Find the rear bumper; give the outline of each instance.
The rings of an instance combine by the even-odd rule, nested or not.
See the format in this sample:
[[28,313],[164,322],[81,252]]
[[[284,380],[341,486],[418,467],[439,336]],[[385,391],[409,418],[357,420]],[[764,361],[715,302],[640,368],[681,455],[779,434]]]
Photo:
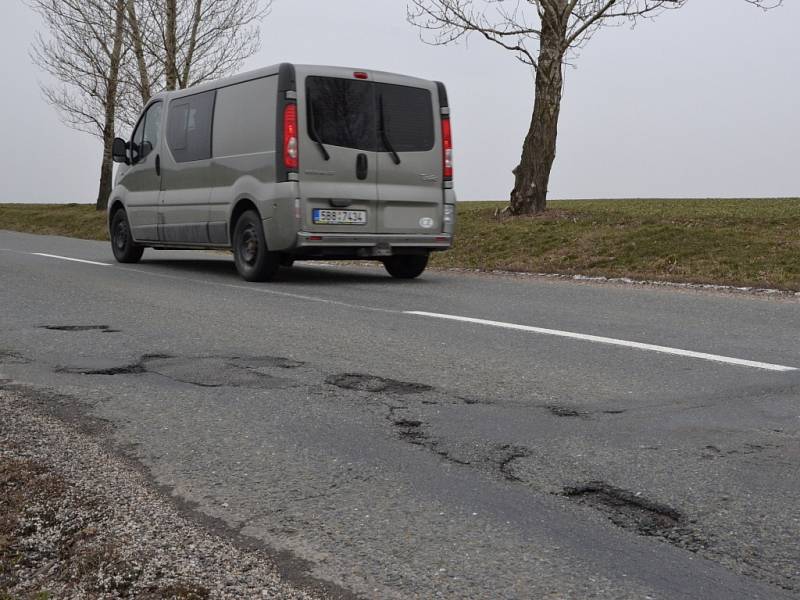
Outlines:
[[423,251],[437,251],[450,249],[453,239],[452,234],[442,233],[431,235],[403,234],[363,234],[341,233],[320,233],[298,232],[295,249],[298,253],[325,254],[337,254],[343,252],[364,257],[386,256],[391,254],[416,253]]

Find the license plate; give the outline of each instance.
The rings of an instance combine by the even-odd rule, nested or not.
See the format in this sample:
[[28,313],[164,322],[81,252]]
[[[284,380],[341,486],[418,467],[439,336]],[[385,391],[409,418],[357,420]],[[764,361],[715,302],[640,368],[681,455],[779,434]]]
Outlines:
[[322,209],[313,209],[312,218],[314,224],[337,225],[365,225],[367,222],[367,212],[363,210],[344,210]]

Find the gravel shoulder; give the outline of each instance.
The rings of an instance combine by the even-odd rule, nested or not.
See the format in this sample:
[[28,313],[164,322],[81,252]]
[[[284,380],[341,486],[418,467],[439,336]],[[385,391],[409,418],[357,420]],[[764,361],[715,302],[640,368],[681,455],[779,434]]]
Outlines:
[[39,413],[21,393],[0,391],[0,582],[0,600],[23,598],[130,598],[161,599],[249,598],[318,599],[282,580],[272,559],[264,550],[242,548],[188,520],[153,487],[142,472],[93,438],[52,416]]

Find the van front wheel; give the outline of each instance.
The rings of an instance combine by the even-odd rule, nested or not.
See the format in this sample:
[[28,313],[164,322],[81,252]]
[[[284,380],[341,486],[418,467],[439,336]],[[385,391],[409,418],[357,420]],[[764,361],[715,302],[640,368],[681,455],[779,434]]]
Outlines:
[[383,259],[383,264],[387,271],[392,277],[400,279],[412,279],[417,277],[422,274],[428,264],[429,254],[421,254],[419,255],[399,255],[390,257]]
[[141,259],[144,249],[143,247],[135,243],[131,234],[130,226],[125,209],[119,209],[113,215],[110,228],[110,233],[112,250],[116,260],[121,263],[136,263]]
[[234,229],[233,244],[233,250],[236,267],[240,275],[247,281],[253,282],[270,280],[274,277],[280,265],[280,257],[278,253],[269,251],[263,229],[263,224],[257,212],[251,210],[243,213],[239,218]]

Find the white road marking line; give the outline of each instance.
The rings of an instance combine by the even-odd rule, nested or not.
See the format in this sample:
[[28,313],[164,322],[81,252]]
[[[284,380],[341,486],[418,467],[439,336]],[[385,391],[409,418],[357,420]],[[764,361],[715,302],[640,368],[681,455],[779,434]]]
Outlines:
[[30,253],[37,256],[39,256],[63,260],[101,266],[111,266],[111,263],[106,263],[87,260],[55,255],[43,253]]
[[[341,301],[260,288],[209,281],[157,273],[129,268],[119,269],[172,279],[179,279],[207,285],[219,285],[230,288],[252,291],[301,300],[318,302],[358,309],[363,309],[382,312],[412,315],[485,325],[508,329],[624,347],[710,361],[771,371],[786,372],[798,371],[795,367],[742,359],[657,345],[592,335],[476,318],[421,311],[403,311],[353,304]],[[39,256],[101,266],[110,266],[112,264],[43,253],[30,253]]]
[[407,314],[491,326],[502,328],[593,342],[625,347],[710,361],[773,371],[787,372],[799,370],[794,367],[741,359],[706,353],[637,342],[586,334],[522,325],[504,322],[452,315],[419,311],[402,311]]

